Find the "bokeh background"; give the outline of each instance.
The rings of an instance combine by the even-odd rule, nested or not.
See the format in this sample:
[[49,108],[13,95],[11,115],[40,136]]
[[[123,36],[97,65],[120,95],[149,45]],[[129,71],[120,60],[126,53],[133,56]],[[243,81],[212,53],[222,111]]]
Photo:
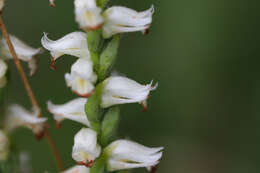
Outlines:
[[[144,37],[139,33],[125,34],[122,38],[118,60],[115,66],[117,70],[131,78],[143,83],[149,83],[152,79],[159,82],[159,88],[151,94],[148,111],[144,113],[138,104],[122,105],[122,112],[119,136],[135,140],[148,146],[165,146],[164,155],[158,169],[158,173],[217,173],[222,172],[233,173],[254,173],[260,171],[260,85],[259,50],[260,34],[259,5],[258,1],[235,0],[141,0],[112,0],[111,4],[123,5],[140,10],[148,9],[153,3],[156,10],[150,34]],[[40,47],[40,39],[44,32],[48,32],[51,39],[57,39],[68,33],[79,29],[77,24],[74,20],[73,5],[73,0],[56,0],[56,8],[50,8],[48,0],[8,0],[4,13],[4,19],[10,32],[35,47]],[[50,99],[55,103],[63,103],[75,97],[65,85],[64,73],[70,71],[70,66],[77,58],[65,56],[57,61],[57,71],[52,71],[49,67],[50,61],[48,51],[39,56],[39,69],[37,74],[29,79],[46,116],[52,117],[46,110],[46,101]],[[39,142],[35,140],[29,130],[20,130],[15,133],[15,140],[19,149],[28,151],[33,165],[34,173],[42,173],[43,171],[56,172],[55,164],[45,140]],[[74,164],[71,155],[74,134],[83,126],[73,122],[66,121],[62,124],[62,128],[57,131],[54,127],[54,121],[50,118],[50,129],[67,168]],[[30,103],[14,66],[10,61],[11,73],[10,86],[6,94],[7,103],[14,102],[19,103],[29,108]],[[143,173],[145,169],[137,169],[132,172]]]

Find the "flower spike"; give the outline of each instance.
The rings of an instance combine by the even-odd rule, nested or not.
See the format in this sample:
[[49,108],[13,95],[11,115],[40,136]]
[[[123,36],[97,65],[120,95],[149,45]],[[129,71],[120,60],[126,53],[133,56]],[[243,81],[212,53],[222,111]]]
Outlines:
[[79,59],[72,65],[71,69],[71,73],[66,73],[65,76],[66,83],[68,87],[71,87],[72,91],[81,97],[88,97],[92,94],[94,89],[94,85],[97,80],[97,76],[94,72],[93,69],[93,65],[91,61],[86,59]]
[[[19,59],[23,61],[28,62],[28,66],[30,70],[30,75],[32,76],[36,71],[37,70],[36,55],[41,53],[43,52],[41,48],[33,48],[28,45],[16,37],[12,35],[10,35],[10,38],[13,45],[16,53]],[[3,56],[7,59],[12,59],[12,56],[10,52],[7,44],[4,38],[2,38],[1,42],[1,46],[0,51]]]
[[151,91],[156,89],[157,88],[157,84],[154,86],[152,86],[152,81],[150,84],[146,85],[142,85],[136,82],[135,81],[125,77],[121,77],[115,76],[116,77],[111,77],[105,80],[104,84],[104,88],[103,90],[101,107],[106,108],[113,105],[129,103],[133,103],[137,102],[146,105],[146,101],[150,92]]
[[74,1],[75,11],[75,18],[79,25],[83,30],[95,30],[101,27],[104,21],[102,16],[101,15],[101,8],[97,7],[96,2],[96,0],[76,0]]
[[105,22],[103,28],[103,35],[106,39],[118,33],[131,32],[141,31],[144,32],[150,27],[152,20],[152,16],[154,12],[154,8],[153,6],[149,9],[145,11],[141,12],[138,12],[132,9],[124,7],[119,6],[115,6],[106,10],[104,13]]
[[50,111],[53,115],[54,113],[54,118],[58,124],[62,121],[66,119],[69,119],[77,122],[87,126],[90,126],[90,124],[85,113],[84,107],[87,100],[88,99],[80,98],[76,98],[78,99],[74,99],[62,105],[56,105],[54,104],[50,101],[47,102],[49,112]]
[[108,157],[108,161],[107,166],[108,171],[113,171],[127,169],[133,168],[146,167],[150,169],[154,166],[158,164],[161,157],[162,157],[162,153],[163,147],[154,148],[150,148],[129,140],[117,140],[109,145],[109,146],[105,148],[105,153],[106,153]]
[[96,158],[99,157],[99,156],[101,152],[101,148],[97,143],[97,134],[94,130],[87,128],[83,128],[75,135],[74,140],[74,144],[72,154],[73,159],[80,165],[84,165],[87,167],[91,167],[93,164]]

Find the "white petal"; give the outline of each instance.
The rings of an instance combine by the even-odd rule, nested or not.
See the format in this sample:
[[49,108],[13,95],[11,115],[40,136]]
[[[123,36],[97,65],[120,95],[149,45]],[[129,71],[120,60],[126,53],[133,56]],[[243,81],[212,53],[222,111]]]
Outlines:
[[7,80],[6,79],[6,75],[5,77],[8,67],[4,60],[0,59],[0,88],[3,88],[6,84]]
[[39,111],[34,110],[34,112],[30,112],[26,110],[22,107],[18,105],[15,104],[10,106],[7,109],[7,113],[5,123],[5,128],[7,131],[11,131],[17,128],[22,127],[26,127],[32,130],[36,135],[41,133],[44,128],[44,124],[47,120],[47,118],[44,118],[38,117],[39,113]]
[[91,125],[90,124],[85,113],[84,107],[87,100],[87,99],[82,98],[78,98],[61,105],[56,105],[51,103],[53,102],[49,101],[47,103],[49,112],[50,111],[53,115],[54,113],[54,119],[59,122],[60,122],[65,119],[69,119],[83,124],[87,126]]
[[[16,37],[12,35],[10,35],[10,39],[14,47],[16,53],[19,59],[23,61],[28,62],[31,76],[33,74],[34,74],[37,68],[36,59],[36,55],[41,53],[43,52],[41,48],[33,48],[28,45]],[[4,38],[2,38],[1,43],[2,43],[1,50],[1,54],[3,54],[4,58],[8,59],[12,59],[13,58],[9,50],[9,48]]]
[[6,134],[3,130],[0,130],[0,161],[6,160],[8,156],[9,150],[9,140]]
[[154,8],[153,6],[149,9],[145,11],[141,12],[138,12],[129,8],[119,6],[115,6],[106,10],[104,13],[105,18],[105,22],[103,28],[103,36],[106,38],[110,37],[115,34],[120,33],[128,32],[143,31],[149,28],[151,24],[152,20],[152,16],[154,12]]
[[101,106],[104,108],[114,105],[118,104],[131,103],[137,102],[140,103],[146,100],[150,92],[151,91],[155,89],[157,87],[152,87],[152,83],[151,83],[147,85],[142,85],[128,78],[124,77],[121,77],[115,76],[109,78],[105,81],[105,85],[103,90],[102,101]]
[[68,34],[61,38],[55,41],[51,40],[48,38],[46,33],[44,33],[44,35],[41,40],[43,47],[51,52],[51,54],[55,60],[59,57],[65,54],[78,57],[81,58],[85,58],[89,59],[89,51],[87,45],[86,37],[86,33],[82,32],[71,32],[73,33]]
[[102,16],[101,15],[101,11],[102,11],[96,4],[96,0],[76,0],[74,1],[75,11],[75,18],[78,23],[80,26],[80,28],[88,30],[89,29],[91,30],[99,28],[102,25],[103,21],[104,21]]
[[66,83],[68,87],[71,87],[72,91],[82,97],[88,97],[93,91],[95,86],[94,85],[97,79],[97,75],[94,73],[93,68],[92,62],[88,60],[84,59],[79,59],[72,65],[71,69],[71,73],[66,73],[65,76]]
[[89,163],[87,162],[93,161],[99,156],[101,151],[101,147],[97,144],[97,135],[95,131],[91,129],[83,128],[75,135],[74,139],[74,143],[72,155],[73,159],[78,162]]
[[110,171],[125,169],[141,167],[149,167],[157,165],[159,161],[162,156],[162,152],[160,151],[164,148],[162,147],[154,148],[150,148],[129,140],[118,140],[112,143],[107,147],[105,149],[106,154],[108,155],[109,161],[107,166]]
[[70,168],[67,170],[61,173],[89,173],[90,171],[88,170],[90,169],[84,166],[76,165],[77,166],[72,166],[74,167]]

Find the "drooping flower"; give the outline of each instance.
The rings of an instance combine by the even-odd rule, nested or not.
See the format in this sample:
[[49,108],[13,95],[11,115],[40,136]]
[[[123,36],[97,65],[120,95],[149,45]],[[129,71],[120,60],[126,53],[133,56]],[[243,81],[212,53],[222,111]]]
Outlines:
[[[32,75],[36,72],[37,68],[37,66],[36,55],[42,52],[42,49],[40,48],[33,48],[28,45],[16,37],[12,35],[10,35],[10,39],[13,45],[18,58],[23,61],[28,62],[28,66],[30,70],[30,75]],[[13,58],[10,52],[7,44],[5,39],[3,37],[1,40],[1,46],[0,51],[4,59],[11,59]]]
[[54,118],[58,124],[62,121],[66,119],[69,119],[85,125],[88,126],[90,126],[90,124],[85,113],[84,107],[87,100],[88,99],[82,98],[76,98],[78,99],[74,99],[64,104],[60,105],[56,105],[54,104],[50,101],[47,102],[49,112],[50,111],[53,115],[54,113]]
[[34,108],[33,107],[33,111],[28,111],[24,108],[19,105],[15,104],[11,105],[7,108],[7,113],[4,125],[5,130],[10,132],[11,131],[15,130],[17,128],[21,127],[25,127],[31,129],[37,138],[40,139],[43,137],[45,128],[45,124],[44,124],[47,120],[47,118],[39,117],[39,115],[40,111],[38,109]]
[[96,158],[99,157],[101,151],[101,147],[97,144],[97,134],[94,130],[87,128],[83,128],[75,135],[74,140],[74,144],[72,154],[73,159],[79,164],[81,165],[85,165],[87,167],[91,167],[93,164]]
[[0,130],[0,161],[3,161],[7,159],[9,151],[9,140],[6,134],[3,130]]
[[55,60],[65,54],[73,56],[80,58],[84,58],[89,59],[89,57],[90,57],[86,39],[86,33],[82,32],[72,32],[59,39],[55,41],[49,39],[46,33],[44,33],[44,35],[41,40],[41,42],[44,48],[50,51],[50,53],[52,57],[52,62],[53,64]]
[[6,84],[7,79],[6,78],[6,74],[8,67],[4,60],[0,59],[0,88],[3,88]]
[[79,25],[83,30],[94,30],[100,28],[103,22],[104,21],[102,16],[101,15],[101,8],[97,7],[96,0],[76,0],[74,1],[75,11],[75,18]]
[[146,167],[149,169],[154,166],[158,164],[161,157],[162,157],[162,153],[163,147],[154,148],[150,148],[129,140],[117,140],[105,148],[105,154],[106,154],[108,158],[107,165],[107,170],[109,171],[113,171],[127,169],[133,168]]
[[157,84],[154,86],[152,86],[152,81],[150,84],[146,85],[142,85],[126,77],[123,77],[116,76],[108,78],[104,82],[104,87],[102,96],[102,100],[101,107],[105,108],[113,105],[129,103],[133,103],[137,102],[143,104],[145,107],[146,99],[147,99],[150,92],[151,91],[156,89],[157,88]]
[[89,168],[85,167],[86,166],[77,165],[75,166],[74,166],[70,168],[67,170],[66,170],[63,172],[61,173],[89,173],[89,171],[90,173]]
[[154,12],[154,8],[153,6],[149,9],[145,11],[141,12],[138,12],[132,9],[124,7],[118,6],[113,6],[115,7],[108,8],[104,13],[105,22],[103,26],[103,35],[106,39],[118,33],[130,32],[141,31],[143,32],[149,28],[151,24],[152,20],[152,16]]
[[94,72],[93,69],[93,65],[91,61],[86,59],[78,59],[71,67],[71,73],[66,73],[65,76],[66,83],[68,87],[71,87],[72,91],[78,95],[82,97],[89,97],[95,88],[94,85],[97,80],[97,76]]

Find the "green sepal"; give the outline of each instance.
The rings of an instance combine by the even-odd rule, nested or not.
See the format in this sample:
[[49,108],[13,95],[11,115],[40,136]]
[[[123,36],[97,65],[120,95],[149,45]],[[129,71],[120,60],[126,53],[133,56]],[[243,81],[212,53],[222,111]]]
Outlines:
[[120,37],[120,35],[114,35],[112,39],[107,45],[103,51],[100,56],[99,64],[98,75],[100,81],[104,80],[106,76],[109,72],[113,65],[116,59],[119,45]]
[[105,167],[106,159],[103,154],[96,160],[95,160],[94,164],[90,169],[90,173],[104,173]]
[[97,0],[97,4],[100,8],[104,9],[105,8],[107,3],[108,3],[109,0]]
[[101,83],[96,86],[95,91],[88,99],[88,100],[85,105],[85,112],[90,123],[91,128],[97,132],[99,134],[101,127],[100,119],[102,115],[103,111],[100,107],[101,100],[103,88],[103,83]]
[[120,110],[118,106],[114,106],[109,109],[104,116],[104,118],[102,124],[101,138],[101,142],[102,146],[106,146],[111,138],[115,133],[116,129],[117,129],[120,117]]
[[101,30],[94,30],[96,31],[91,31],[87,33],[87,41],[88,47],[90,54],[91,59],[93,63],[95,71],[99,70],[98,69],[99,53],[100,44],[101,40]]

